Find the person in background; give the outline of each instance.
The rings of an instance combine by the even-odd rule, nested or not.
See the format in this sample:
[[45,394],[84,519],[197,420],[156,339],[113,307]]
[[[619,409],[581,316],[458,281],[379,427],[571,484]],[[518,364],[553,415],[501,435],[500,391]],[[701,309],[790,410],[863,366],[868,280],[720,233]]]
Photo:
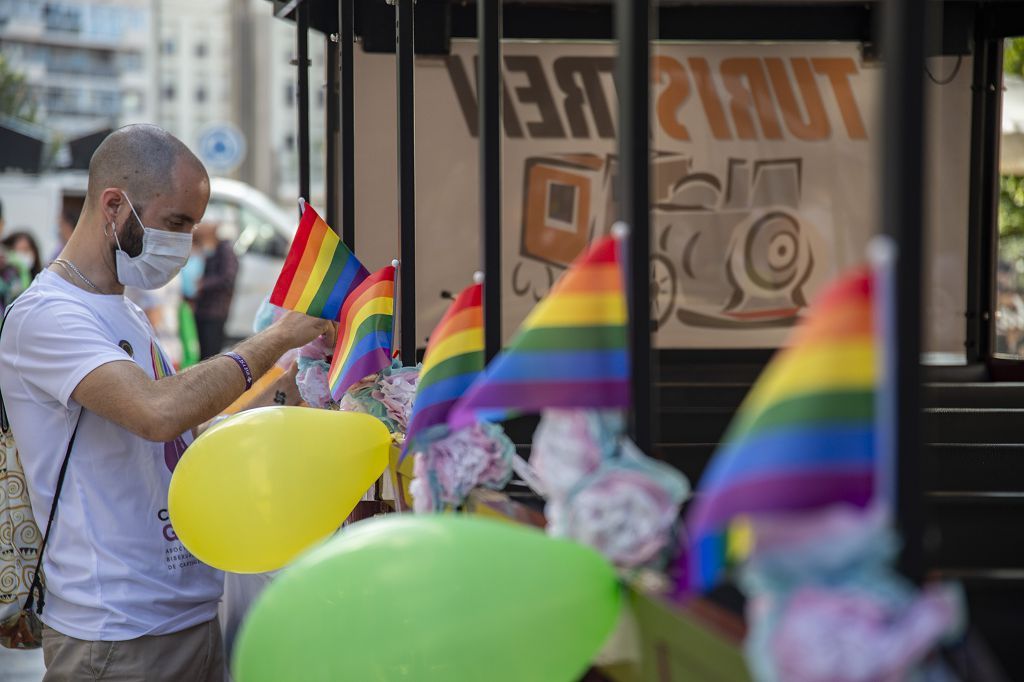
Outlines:
[[[28,268],[24,266],[19,258],[11,258],[7,246],[0,246],[0,315],[4,312],[9,304],[22,292],[32,283]],[[0,201],[0,237],[2,237],[4,226],[3,205]]]
[[197,295],[200,282],[203,276],[205,268],[205,257],[201,248],[195,245],[190,256],[180,274],[182,296],[187,300],[194,301]]
[[219,221],[209,219],[195,226],[195,239],[205,259],[203,274],[198,284],[193,306],[200,346],[201,359],[205,359],[221,352],[225,342],[225,327],[233,296],[238,267],[238,260],[230,243],[218,237]]
[[182,302],[178,310],[178,319],[179,341],[181,345],[182,355],[181,367],[186,368],[198,363],[201,358],[201,351],[193,306],[198,289],[205,267],[205,258],[197,244],[193,244],[191,253],[180,274]]
[[59,257],[61,252],[70,239],[72,235],[79,217],[79,212],[69,208],[65,208],[62,212],[58,224],[58,244],[47,262],[52,262]]
[[9,258],[20,260],[22,265],[28,270],[29,275],[32,280],[38,275],[42,268],[39,248],[34,238],[26,231],[18,231],[3,239],[2,244],[7,249]]

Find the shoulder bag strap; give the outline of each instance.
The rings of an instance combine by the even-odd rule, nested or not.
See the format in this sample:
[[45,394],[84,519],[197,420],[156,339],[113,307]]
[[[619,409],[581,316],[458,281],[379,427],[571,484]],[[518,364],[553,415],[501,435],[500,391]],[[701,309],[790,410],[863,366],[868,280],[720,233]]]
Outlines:
[[[70,456],[81,420],[83,407],[77,419],[66,449],[60,471],[55,492],[42,542],[38,553],[37,560],[24,610],[31,611],[38,592],[38,603],[36,607],[37,614],[42,614],[45,600],[41,576],[41,570],[44,552],[49,537],[67,470]],[[0,393],[0,429],[6,433],[10,427],[2,395]],[[8,314],[13,308],[13,302],[4,312],[3,317],[0,321],[0,335],[2,335],[3,328]]]
[[40,547],[29,593],[24,607],[25,611],[31,611],[37,593],[38,595],[38,602],[36,606],[36,612],[41,615],[43,611],[45,600],[41,576],[41,571],[44,553],[51,530],[62,488],[64,483],[70,456],[81,420],[81,412],[80,412],[66,450],[61,467],[53,500],[51,506],[44,535]]

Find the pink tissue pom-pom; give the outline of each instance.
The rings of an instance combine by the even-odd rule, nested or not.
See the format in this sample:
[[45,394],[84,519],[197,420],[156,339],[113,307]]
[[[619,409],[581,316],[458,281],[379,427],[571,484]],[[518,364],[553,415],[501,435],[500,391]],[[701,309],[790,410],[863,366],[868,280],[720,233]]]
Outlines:
[[607,422],[601,413],[581,410],[546,410],[534,436],[530,460],[551,499],[564,498],[582,478],[597,471],[603,461],[614,453],[616,437],[613,420]]
[[779,619],[774,625],[771,646],[780,679],[795,682],[875,682],[903,680],[956,626],[960,618],[961,605],[957,593],[946,585],[929,585],[907,605],[880,594],[872,594],[864,590],[827,588],[812,586],[801,588],[790,597]]
[[414,457],[414,479],[410,484],[410,492],[413,499],[413,510],[417,513],[427,513],[438,511],[443,508],[443,503],[435,497],[434,493],[437,486],[431,479],[431,473],[427,459],[424,453],[416,453]]
[[320,336],[299,349],[298,356],[309,360],[326,360],[333,352],[333,348],[329,345],[324,337]]
[[364,405],[350,393],[345,393],[339,403],[339,409],[342,411],[362,413],[368,413]]
[[555,536],[568,537],[593,547],[618,566],[631,568],[663,560],[666,549],[672,544],[680,506],[690,491],[689,482],[682,474],[647,457],[630,441],[622,436],[624,425],[621,413],[613,411],[576,410],[546,410],[536,433],[530,461],[547,494],[548,532]]
[[361,380],[349,388],[343,395],[339,405],[340,410],[363,413],[369,413],[367,406],[364,402],[363,396],[367,393],[376,385],[377,375],[372,375]]
[[547,505],[546,512],[549,519],[549,531],[553,536],[569,537],[595,548],[616,565],[629,568],[645,564],[656,558],[667,546],[672,538],[672,530],[678,515],[681,497],[663,485],[648,472],[607,463],[597,475],[585,482],[577,492],[565,499],[554,499]]
[[293,363],[296,362],[298,355],[298,349],[291,349],[281,356],[275,364],[277,367],[286,371],[290,369]]
[[404,433],[407,429],[415,397],[419,374],[418,370],[412,371],[397,371],[391,372],[385,371],[377,382],[375,390],[371,393],[371,397],[381,403],[385,408],[389,417],[394,423],[399,432]]
[[296,376],[296,383],[300,396],[308,405],[318,408],[326,408],[331,406],[332,402],[328,380],[329,365],[322,361],[311,363],[299,370]]
[[478,486],[500,489],[506,485],[512,474],[511,462],[514,446],[498,425],[487,424],[478,424],[456,432],[427,446],[426,451],[415,454],[412,494],[414,498],[414,510],[421,513],[440,510],[444,504],[461,505],[472,489]]

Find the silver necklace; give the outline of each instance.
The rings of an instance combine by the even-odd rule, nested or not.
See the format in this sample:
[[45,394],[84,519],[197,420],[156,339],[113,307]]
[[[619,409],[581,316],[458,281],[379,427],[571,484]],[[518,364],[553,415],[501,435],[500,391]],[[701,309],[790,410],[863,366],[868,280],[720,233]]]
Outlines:
[[83,274],[75,264],[68,260],[62,258],[54,259],[54,262],[62,266],[76,275],[97,293],[102,293],[102,291],[88,278]]

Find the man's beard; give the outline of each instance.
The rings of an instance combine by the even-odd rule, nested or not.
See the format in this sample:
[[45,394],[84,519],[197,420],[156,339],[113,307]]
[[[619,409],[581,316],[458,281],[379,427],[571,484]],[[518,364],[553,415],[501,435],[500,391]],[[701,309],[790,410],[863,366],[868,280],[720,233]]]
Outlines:
[[[121,249],[130,257],[135,257],[141,254],[143,246],[144,228],[135,216],[134,212],[130,212],[121,233],[118,237]],[[116,253],[116,244],[114,250]]]

